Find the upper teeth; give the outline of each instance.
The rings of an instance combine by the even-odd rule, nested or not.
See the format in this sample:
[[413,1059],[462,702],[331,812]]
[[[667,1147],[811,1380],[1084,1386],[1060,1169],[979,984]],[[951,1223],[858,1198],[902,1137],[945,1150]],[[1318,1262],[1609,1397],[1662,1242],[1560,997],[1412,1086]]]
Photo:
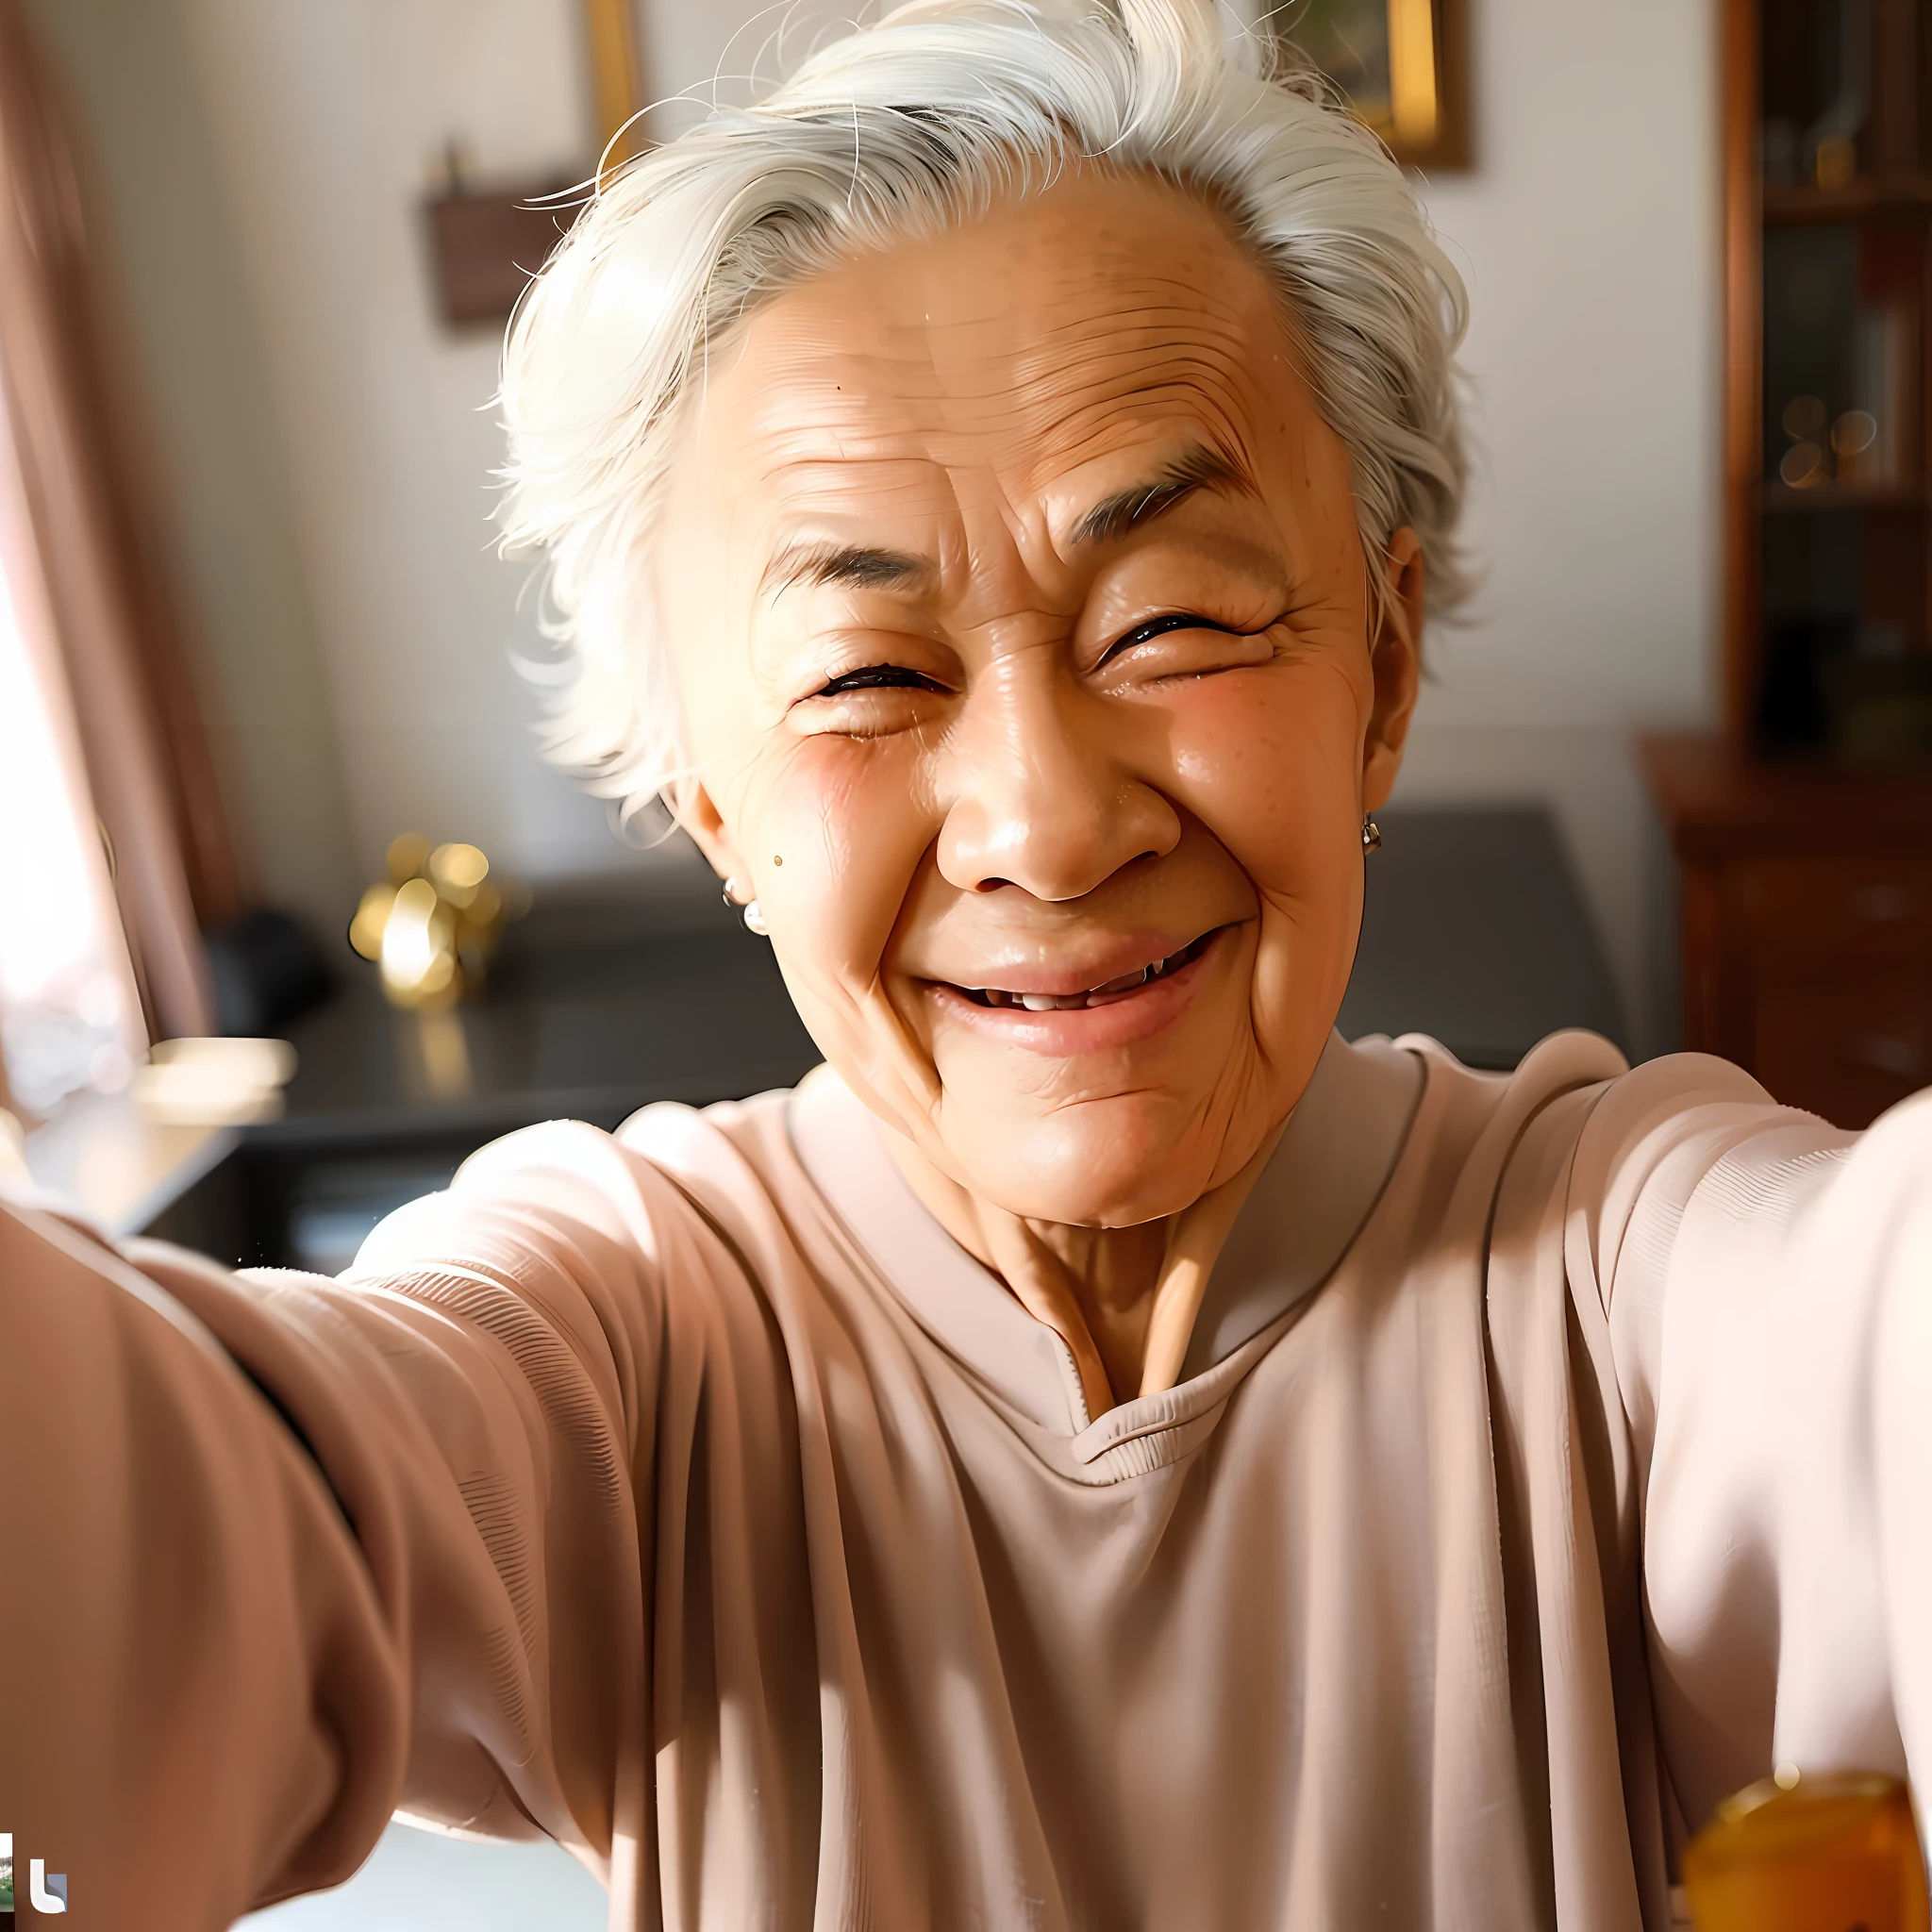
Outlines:
[[1126,991],[1150,981],[1169,970],[1180,955],[1176,954],[1085,991],[1063,995],[1041,993],[1016,993],[994,988],[977,989],[978,994],[990,1004],[996,1006],[1017,1006],[1035,1012],[1085,1008],[1094,995],[1108,995]]

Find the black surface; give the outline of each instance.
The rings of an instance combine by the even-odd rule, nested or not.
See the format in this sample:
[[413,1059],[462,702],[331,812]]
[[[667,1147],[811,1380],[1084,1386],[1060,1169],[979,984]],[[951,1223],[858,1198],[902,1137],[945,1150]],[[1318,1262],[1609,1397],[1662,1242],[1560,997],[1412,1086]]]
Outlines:
[[203,937],[213,987],[219,1032],[231,1037],[264,1037],[275,1035],[328,996],[337,985],[313,939],[297,921],[275,908],[262,907]]
[[[163,1216],[153,1230],[232,1263],[341,1267],[360,1233],[400,1202],[442,1185],[467,1153],[508,1131],[542,1120],[570,1117],[611,1128],[638,1108],[661,1099],[698,1105],[791,1085],[821,1058],[791,1007],[769,947],[723,912],[680,908],[677,927],[662,930],[651,907],[542,906],[511,938],[484,997],[433,1019],[390,1008],[371,970],[352,966],[337,997],[290,1030],[300,1058],[283,1120],[249,1130],[240,1149]],[[1545,1034],[1574,1024],[1624,1038],[1611,983],[1553,823],[1541,810],[1386,812],[1384,847],[1370,858],[1361,950],[1340,1022],[1344,1034],[1429,1032],[1471,1065],[1507,1069]]]
[[500,959],[483,997],[431,1018],[389,1008],[370,968],[334,1000],[290,1031],[300,1059],[282,1120],[251,1131],[251,1142],[266,1148],[327,1150],[476,1135],[477,1141],[539,1120],[572,1117],[609,1127],[641,1105],[665,1099],[699,1104],[792,1084],[821,1058],[791,1007],[767,943],[738,927],[547,941],[537,931]]
[[648,908],[630,904],[552,907],[514,930],[484,995],[443,1015],[425,1016],[390,1008],[371,968],[351,960],[340,993],[288,1031],[299,1057],[281,1120],[248,1129],[239,1149],[165,1212],[149,1230],[232,1264],[341,1268],[361,1233],[395,1205],[443,1185],[468,1153],[503,1134],[545,1119],[575,1119],[611,1129],[635,1109],[660,1099],[700,1105],[794,1084],[821,1058],[792,1008],[768,945],[718,909],[661,929]]
[[1549,814],[1540,809],[1502,808],[1469,810],[1400,810],[1378,814],[1385,843],[1368,858],[1364,926],[1357,959],[1338,1024],[1346,1037],[1419,1032],[1432,1035],[1470,1066],[1508,1070],[1544,1036],[1569,1026],[1590,1027],[1628,1048],[1614,988],[1575,879]]

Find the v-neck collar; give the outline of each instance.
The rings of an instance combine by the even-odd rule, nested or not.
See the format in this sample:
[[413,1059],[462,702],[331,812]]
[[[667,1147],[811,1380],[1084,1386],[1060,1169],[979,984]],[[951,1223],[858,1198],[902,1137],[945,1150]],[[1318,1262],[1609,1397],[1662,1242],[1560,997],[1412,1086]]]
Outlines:
[[794,1152],[815,1186],[892,1290],[929,1334],[1011,1405],[1042,1427],[1074,1433],[1090,1422],[1073,1355],[1058,1333],[1028,1313],[1000,1280],[956,1241],[913,1192],[888,1150],[875,1119],[829,1065],[821,1065],[795,1089],[788,1108],[788,1129]]
[[1123,1403],[1095,1422],[1089,1414],[1072,1353],[1058,1334],[1028,1313],[1002,1282],[958,1243],[916,1196],[892,1158],[875,1119],[828,1065],[818,1068],[798,1086],[787,1106],[791,1144],[813,1184],[921,1326],[1002,1400],[1041,1428],[1091,1442],[1094,1451],[1186,1422],[1204,1397],[1212,1407],[1224,1397],[1221,1370],[1330,1275],[1369,1218],[1405,1143],[1425,1076],[1419,1056],[1376,1038],[1351,1045],[1335,1034],[1236,1223],[1209,1281],[1176,1390]]

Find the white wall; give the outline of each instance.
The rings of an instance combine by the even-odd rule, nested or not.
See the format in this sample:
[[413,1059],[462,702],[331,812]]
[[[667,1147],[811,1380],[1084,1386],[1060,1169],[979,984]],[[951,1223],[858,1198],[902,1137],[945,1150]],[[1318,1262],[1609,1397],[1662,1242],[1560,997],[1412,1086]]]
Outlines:
[[640,0],[640,54],[646,96],[655,103],[650,125],[654,139],[669,139],[697,117],[714,98],[729,103],[742,102],[793,69],[820,42],[841,31],[856,17],[874,18],[884,7],[841,6],[834,0],[707,0],[699,6],[683,0]]
[[481,175],[581,172],[592,148],[577,0],[177,0],[240,235],[282,436],[289,450],[300,546],[341,752],[357,857],[366,875],[398,830],[475,841],[509,870],[532,877],[637,863],[609,835],[604,808],[540,762],[531,735],[536,710],[510,660],[540,649],[524,575],[494,558],[487,518],[501,440],[489,409],[498,354],[492,332],[452,338],[438,322],[420,224],[420,202],[446,142],[461,142]]
[[1687,0],[1635,0],[1610,8],[1573,0],[1473,0],[1477,167],[1428,185],[1428,207],[1469,284],[1474,312],[1465,358],[1474,385],[1478,472],[1467,533],[1489,575],[1468,629],[1432,637],[1434,681],[1423,704],[1399,798],[1407,803],[1537,797],[1555,807],[1583,876],[1641,1047],[1667,1041],[1671,1021],[1651,991],[1657,951],[1650,818],[1629,748],[1638,728],[1698,724],[1714,718],[1718,621],[1719,255],[1714,25],[1708,8]]

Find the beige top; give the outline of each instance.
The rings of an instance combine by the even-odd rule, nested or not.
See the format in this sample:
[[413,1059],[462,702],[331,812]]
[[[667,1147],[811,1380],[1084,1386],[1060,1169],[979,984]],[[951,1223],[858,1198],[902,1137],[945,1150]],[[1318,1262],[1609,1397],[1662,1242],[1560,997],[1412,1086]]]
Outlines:
[[387,1221],[343,1281],[225,1271],[158,1244],[110,1246],[44,1210],[0,1211],[0,1478],[13,1539],[0,1584],[0,1827],[72,1879],[75,1927],[203,1928],[352,1869],[395,1807],[480,1831],[555,1834],[609,1880],[613,1926],[1117,1928],[1662,1926],[1666,1835],[1778,1758],[1900,1769],[1931,1761],[1932,1098],[1903,1107],[1860,1140],[1774,1105],[1735,1068],[1686,1056],[1631,1072],[1597,1039],[1547,1041],[1510,1078],[1469,1073],[1425,1041],[1331,1050],[1216,1269],[1180,1387],[1088,1420],[1065,1348],[927,1220],[834,1076],[739,1107],[648,1109],[615,1137],[564,1124],[517,1134],[473,1158],[450,1191]]

